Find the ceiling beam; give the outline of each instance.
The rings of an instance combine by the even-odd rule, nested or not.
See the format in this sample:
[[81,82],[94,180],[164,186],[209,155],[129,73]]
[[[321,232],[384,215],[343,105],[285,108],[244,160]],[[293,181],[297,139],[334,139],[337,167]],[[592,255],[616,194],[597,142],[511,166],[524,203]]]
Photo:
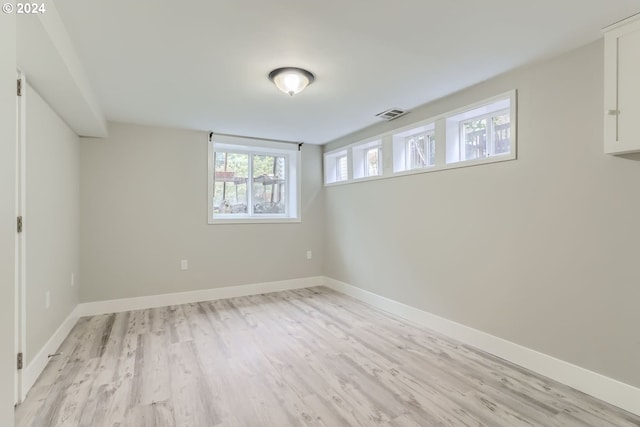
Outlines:
[[107,137],[107,124],[79,58],[71,42],[65,27],[52,1],[45,2],[46,12],[38,14],[21,14],[17,16],[17,57],[18,67],[26,76],[28,82],[79,136],[100,137]]

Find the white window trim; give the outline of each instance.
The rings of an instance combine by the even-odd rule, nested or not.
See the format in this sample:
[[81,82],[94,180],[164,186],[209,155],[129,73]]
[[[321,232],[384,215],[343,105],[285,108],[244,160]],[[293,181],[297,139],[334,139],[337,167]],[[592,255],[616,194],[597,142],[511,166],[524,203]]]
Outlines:
[[[393,172],[393,150],[382,150],[383,165],[381,175],[355,179],[350,176],[347,181],[333,182],[325,182],[326,187],[351,184],[358,182],[377,180],[417,174],[437,172],[447,170],[515,160],[517,159],[517,90],[514,89],[435,116],[424,119],[405,126],[382,133],[368,139],[346,145],[324,153],[325,160],[334,153],[346,150],[350,156],[353,148],[374,141],[382,141],[382,147],[393,146],[393,135],[423,126],[435,123],[436,149],[436,165],[408,170]],[[445,131],[447,119],[484,106],[506,99],[510,101],[511,118],[510,125],[511,142],[510,153],[490,156],[484,158],[447,163],[445,159],[446,145],[446,138]]]
[[[275,141],[231,136],[220,136],[214,134],[208,141],[208,224],[212,225],[223,224],[249,224],[282,223],[300,223],[302,218],[301,205],[301,152],[294,144]],[[236,153],[251,153],[259,155],[287,155],[288,157],[286,173],[289,181],[295,180],[295,188],[292,192],[293,184],[287,185],[284,191],[288,201],[291,196],[295,196],[295,200],[287,205],[287,211],[294,205],[296,212],[294,217],[291,213],[271,215],[265,214],[248,216],[216,214],[214,218],[213,205],[214,179],[215,168],[214,163],[214,154],[217,146],[220,151]],[[247,204],[251,203],[251,189],[247,189]],[[292,167],[291,161],[295,161],[296,165]],[[248,165],[251,167],[251,158]]]

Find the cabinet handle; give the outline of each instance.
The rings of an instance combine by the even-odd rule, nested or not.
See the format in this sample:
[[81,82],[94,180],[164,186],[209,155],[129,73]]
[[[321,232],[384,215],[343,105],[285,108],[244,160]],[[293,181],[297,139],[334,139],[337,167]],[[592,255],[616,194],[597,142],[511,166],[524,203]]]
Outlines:
[[619,110],[611,109],[612,110],[607,110],[607,115],[612,116],[616,116],[620,114],[620,112]]

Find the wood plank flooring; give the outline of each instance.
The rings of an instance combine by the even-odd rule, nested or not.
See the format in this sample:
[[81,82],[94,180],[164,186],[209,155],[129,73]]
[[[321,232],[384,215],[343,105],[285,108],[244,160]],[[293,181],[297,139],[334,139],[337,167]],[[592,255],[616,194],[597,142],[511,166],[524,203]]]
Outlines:
[[317,427],[534,426],[640,426],[640,418],[553,381],[327,289],[320,287],[277,293],[82,318],[59,349],[64,354],[51,360],[22,405],[16,409],[17,427],[75,426],[188,427],[265,427],[310,426]]

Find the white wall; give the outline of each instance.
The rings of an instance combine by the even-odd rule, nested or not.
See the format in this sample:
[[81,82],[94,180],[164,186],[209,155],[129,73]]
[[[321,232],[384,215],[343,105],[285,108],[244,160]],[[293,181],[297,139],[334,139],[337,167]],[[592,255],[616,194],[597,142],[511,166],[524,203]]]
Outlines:
[[15,285],[15,206],[16,105],[16,28],[15,15],[0,14],[0,344],[0,426],[13,426],[15,355],[14,343]]
[[[79,299],[79,138],[29,85],[25,93],[26,107],[26,203],[24,219],[24,227],[26,251],[26,343],[25,359],[28,364],[75,307]],[[45,307],[45,294],[50,291],[50,308]],[[71,286],[71,272],[76,274],[75,286]]]
[[614,157],[603,154],[603,44],[598,42],[547,62],[517,70],[420,108],[404,118],[364,130],[328,144],[328,150],[516,88],[518,92],[518,160],[507,162],[326,188],[325,275],[542,352],[636,386],[640,386],[640,309],[640,270],[637,265],[640,248],[640,228],[636,227],[640,212],[640,156]]
[[[81,144],[81,228],[82,302],[187,291],[315,276],[322,274],[323,213],[320,147],[305,145],[302,152],[302,224],[271,224],[207,225],[207,174],[208,134],[204,132],[110,123],[108,139],[83,138]],[[180,259],[189,259],[189,271],[180,271]],[[306,260],[306,250],[313,250],[313,260]]]

